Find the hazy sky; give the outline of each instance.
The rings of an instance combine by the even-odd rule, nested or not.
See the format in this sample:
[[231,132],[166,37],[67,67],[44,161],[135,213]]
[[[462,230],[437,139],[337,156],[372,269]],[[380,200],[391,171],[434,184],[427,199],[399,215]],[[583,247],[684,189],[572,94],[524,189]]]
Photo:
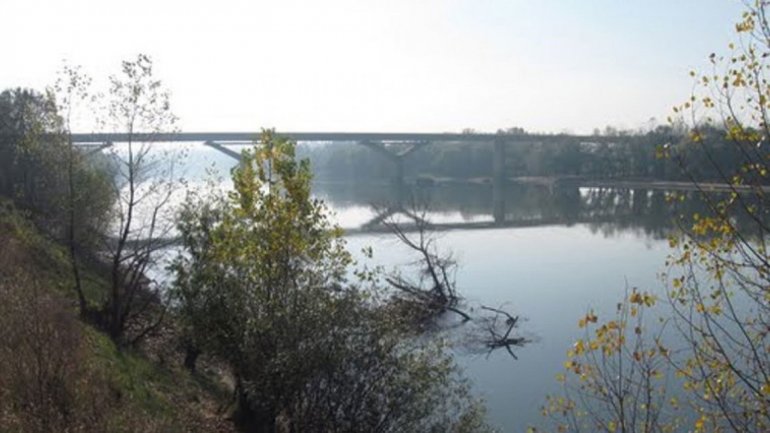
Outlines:
[[63,59],[82,66],[99,81],[118,71],[120,60],[145,52],[153,57],[158,75],[173,93],[172,105],[185,131],[247,131],[271,126],[286,131],[458,131],[466,127],[489,131],[518,125],[532,131],[587,132],[602,126],[639,127],[653,117],[664,120],[673,105],[687,97],[692,85],[688,70],[705,67],[708,53],[724,51],[742,7],[737,0],[316,0],[294,1],[238,0],[196,1],[142,0],[0,0],[2,54],[0,88],[15,86],[43,87],[52,83]]

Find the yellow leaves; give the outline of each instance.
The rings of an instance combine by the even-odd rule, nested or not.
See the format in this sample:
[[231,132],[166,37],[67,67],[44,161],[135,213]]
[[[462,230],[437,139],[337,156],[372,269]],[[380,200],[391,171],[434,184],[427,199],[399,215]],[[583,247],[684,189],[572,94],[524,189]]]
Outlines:
[[568,360],[569,361],[565,361],[563,365],[565,369],[569,370],[576,374],[581,374],[582,372],[581,364],[579,362]]
[[[744,16],[743,20],[739,22],[735,25],[736,32],[740,33],[744,33],[753,31],[755,27],[755,23],[753,18],[750,14],[748,15]],[[733,47],[730,48],[733,49]]]
[[668,237],[668,243],[670,248],[676,248],[679,244],[680,242],[678,237],[672,235]]
[[747,84],[742,73],[738,72],[734,74],[734,78],[731,84],[735,87],[743,87]]
[[634,290],[629,298],[629,302],[633,304],[643,305],[649,307],[653,306],[656,303],[657,299],[654,295],[651,295],[645,292],[641,293]]
[[585,317],[581,318],[578,322],[578,327],[582,329],[586,327],[588,323],[596,323],[598,319],[598,317],[592,312],[594,311],[590,311]]
[[719,315],[722,313],[722,309],[720,305],[718,304],[714,304],[709,308],[709,312],[714,315]]
[[704,431],[705,427],[706,419],[704,415],[702,415],[695,423],[694,427],[696,432],[700,432]]
[[589,349],[590,351],[594,351],[598,349],[600,345],[599,341],[595,340],[591,340],[589,343]]
[[585,351],[585,345],[583,340],[579,339],[574,343],[573,348],[575,355],[582,355]]
[[766,383],[762,385],[760,389],[761,393],[767,396],[770,396],[770,383],[766,382]]
[[675,409],[679,407],[679,402],[677,398],[675,397],[671,397],[669,401],[670,406]]

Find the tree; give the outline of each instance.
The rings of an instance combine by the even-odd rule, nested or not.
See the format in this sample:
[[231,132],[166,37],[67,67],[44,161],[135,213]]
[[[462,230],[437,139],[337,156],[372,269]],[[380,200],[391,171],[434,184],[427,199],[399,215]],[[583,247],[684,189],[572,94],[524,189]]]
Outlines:
[[472,317],[457,307],[461,299],[456,289],[455,278],[457,263],[451,253],[440,253],[436,245],[436,240],[430,229],[430,224],[427,218],[427,205],[423,209],[414,202],[410,209],[401,209],[412,220],[416,229],[412,235],[390,215],[382,223],[393,233],[398,240],[418,257],[412,264],[417,268],[418,281],[414,281],[399,272],[395,272],[385,278],[389,285],[397,291],[394,300],[404,308],[404,314],[409,316],[419,325],[429,324],[437,316],[450,311],[462,317],[463,321],[470,321]]
[[686,414],[682,413],[676,391],[670,391],[668,384],[672,378],[671,353],[661,340],[664,327],[645,319],[645,312],[656,304],[656,296],[632,288],[618,305],[614,316],[602,321],[592,310],[578,321],[578,326],[585,331],[584,337],[577,340],[569,351],[564,372],[557,374],[557,379],[564,387],[559,395],[548,396],[541,413],[553,421],[556,431],[585,432],[644,432],[674,432],[686,425]]
[[[627,383],[630,394],[647,391],[656,394],[668,384],[681,383],[681,397],[664,406],[660,402],[654,408],[664,428],[642,429],[633,424],[621,429],[622,406],[614,399],[594,400],[593,406],[574,400],[557,408],[557,412],[570,416],[599,410],[610,415],[602,420],[604,430],[641,431],[674,430],[760,432],[770,430],[770,262],[766,244],[770,226],[768,192],[768,162],[770,158],[766,141],[770,134],[770,87],[767,80],[770,54],[770,25],[766,19],[770,5],[763,1],[745,1],[746,10],[736,26],[739,42],[729,46],[731,53],[726,56],[710,55],[713,70],[702,74],[691,72],[697,84],[690,99],[674,109],[675,113],[669,120],[674,127],[688,121],[690,134],[683,141],[659,146],[659,155],[674,161],[707,206],[705,213],[678,215],[679,231],[669,239],[672,250],[667,291],[670,309],[663,313],[670,317],[670,326],[677,336],[678,346],[665,350],[648,339],[645,348],[665,357],[668,367],[680,378],[678,382],[662,381],[653,387],[649,382]],[[581,393],[584,398],[601,396],[606,384],[615,384],[620,380],[612,366],[594,363],[588,381],[599,378],[599,389]],[[646,352],[635,351],[642,357],[627,359],[627,366],[645,366]],[[682,408],[678,415],[664,415],[666,409]],[[618,358],[627,353],[621,344],[614,352]],[[674,207],[680,198],[672,194],[668,200]],[[574,351],[579,347],[585,353],[584,343],[577,342]],[[721,184],[717,192],[712,187],[715,180]],[[568,368],[578,367],[569,360]]]
[[475,431],[483,428],[478,409],[441,344],[411,338],[403,323],[375,291],[366,290],[346,280],[351,258],[345,249],[341,230],[330,223],[323,203],[310,197],[310,169],[307,161],[295,161],[294,144],[265,130],[257,147],[243,155],[242,163],[233,172],[234,191],[224,197],[190,199],[182,212],[180,227],[185,251],[172,266],[176,274],[175,292],[179,311],[195,340],[203,349],[227,362],[235,379],[237,399],[236,419],[246,431],[275,431],[280,426],[289,431]]
[[[766,57],[770,56],[770,26],[767,21],[768,3],[746,1],[746,9],[736,27],[739,39],[738,44],[730,44],[731,53],[726,57],[710,55],[713,71],[699,75],[692,73],[700,85],[689,100],[675,110],[688,115],[692,126],[689,140],[677,147],[665,149],[694,183],[708,206],[706,215],[681,216],[682,235],[671,240],[678,253],[671,260],[677,267],[671,274],[671,296],[677,323],[690,355],[675,366],[693,391],[708,397],[698,405],[698,423],[704,430],[767,431],[770,427],[770,340],[768,336],[770,271],[766,242],[770,220],[766,192],[769,153],[765,142],[770,132]],[[710,193],[702,184],[702,174],[689,165],[692,154],[701,157],[728,188],[725,194]],[[714,140],[720,140],[730,153],[729,159],[714,151]]]
[[35,212],[38,221],[47,221],[56,215],[57,186],[61,184],[61,170],[57,167],[63,156],[63,148],[44,139],[46,135],[58,131],[60,120],[57,114],[55,105],[50,97],[32,90],[19,88],[0,92],[0,193],[13,199],[22,208]]
[[61,210],[66,214],[64,225],[74,283],[74,288],[78,299],[81,317],[89,314],[89,307],[83,287],[78,257],[94,243],[94,239],[89,239],[90,233],[103,231],[104,218],[111,205],[110,195],[106,187],[106,172],[101,172],[86,161],[84,155],[76,149],[72,137],[72,116],[87,102],[93,102],[90,92],[91,78],[82,72],[79,67],[73,67],[65,64],[53,88],[48,91],[53,96],[61,120],[58,134],[50,137],[66,147],[66,198]]
[[75,150],[70,137],[70,113],[75,106],[86,97],[87,78],[75,69],[65,69],[66,80],[62,77],[56,87],[43,94],[30,90],[20,89],[8,90],[0,94],[0,194],[12,198],[16,205],[30,212],[32,219],[52,237],[66,241],[70,248],[75,290],[79,299],[81,312],[85,311],[86,302],[77,265],[77,256],[95,246],[94,230],[102,226],[112,202],[107,186],[107,173],[90,158]]
[[170,109],[169,94],[154,76],[152,61],[148,56],[139,54],[134,61],[123,61],[121,75],[110,76],[110,88],[107,100],[105,125],[113,131],[125,134],[126,140],[125,147],[113,151],[113,155],[118,162],[118,171],[113,184],[115,200],[113,223],[108,229],[107,244],[111,266],[110,289],[100,320],[111,337],[120,344],[135,343],[158,327],[165,311],[161,304],[158,291],[146,275],[148,268],[155,263],[157,252],[166,246],[162,240],[174,227],[166,208],[176,184],[173,175],[175,156],[156,151],[152,147],[157,144],[157,134],[173,130],[176,119]]

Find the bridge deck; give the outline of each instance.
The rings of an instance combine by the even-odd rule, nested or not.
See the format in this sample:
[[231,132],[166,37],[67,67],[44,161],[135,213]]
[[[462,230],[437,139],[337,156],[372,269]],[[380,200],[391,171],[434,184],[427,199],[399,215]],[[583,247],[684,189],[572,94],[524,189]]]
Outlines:
[[[384,141],[421,142],[490,142],[500,139],[506,141],[523,141],[546,142],[573,140],[600,142],[611,140],[617,141],[618,137],[583,135],[519,134],[515,135],[482,133],[476,134],[436,133],[392,133],[370,132],[277,132],[279,136],[284,136],[296,141],[356,142],[367,141],[380,142]],[[260,132],[180,132],[176,133],[161,133],[157,134],[137,133],[133,134],[133,140],[138,141],[191,142],[197,141],[206,142],[251,142],[256,140],[260,137]],[[72,136],[74,142],[83,144],[128,141],[130,134],[122,133],[77,133]]]

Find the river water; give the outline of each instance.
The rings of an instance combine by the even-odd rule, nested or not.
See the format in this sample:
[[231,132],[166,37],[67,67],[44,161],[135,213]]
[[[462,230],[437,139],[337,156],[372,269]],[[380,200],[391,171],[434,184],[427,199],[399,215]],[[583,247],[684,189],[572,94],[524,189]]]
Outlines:
[[[516,360],[503,349],[488,354],[457,348],[457,359],[472,383],[474,391],[486,400],[489,421],[504,431],[522,431],[529,425],[541,424],[540,408],[547,394],[560,390],[554,376],[563,370],[562,364],[573,341],[582,336],[576,321],[592,308],[601,316],[611,315],[627,289],[634,287],[659,294],[663,286],[660,276],[669,251],[665,236],[671,228],[669,208],[661,191],[564,188],[550,188],[542,186],[512,185],[505,189],[504,221],[493,227],[492,185],[430,185],[420,187],[417,193],[430,207],[429,217],[433,222],[450,223],[455,228],[438,233],[439,248],[453,251],[461,264],[457,276],[457,287],[470,306],[486,305],[505,309],[522,317],[519,333],[533,342],[515,350]],[[359,229],[378,214],[371,205],[393,206],[398,196],[389,185],[362,185],[354,182],[329,184],[320,182],[313,185],[314,194],[325,200],[342,228]],[[193,185],[201,185],[212,173],[225,179],[220,184],[228,188],[228,172],[237,162],[214,149],[198,144],[186,144],[187,154],[178,172]],[[374,263],[389,267],[404,265],[415,258],[390,235],[379,233],[358,233],[347,238],[350,251],[363,261],[360,250],[368,245],[374,249]]]

